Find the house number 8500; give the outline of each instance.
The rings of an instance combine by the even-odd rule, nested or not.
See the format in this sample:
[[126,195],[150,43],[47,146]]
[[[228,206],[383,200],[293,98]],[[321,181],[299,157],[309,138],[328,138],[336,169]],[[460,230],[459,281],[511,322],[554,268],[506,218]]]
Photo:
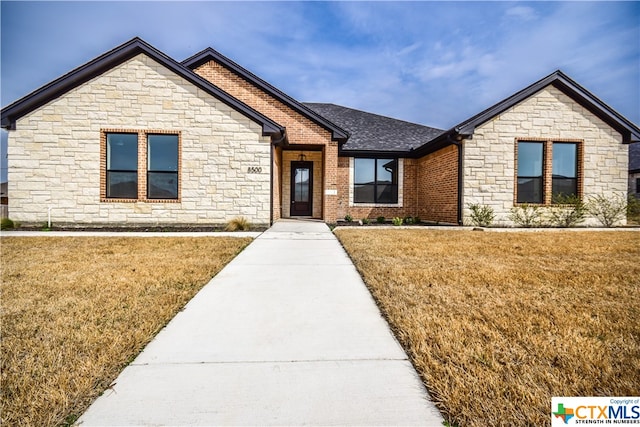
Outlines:
[[262,172],[262,167],[248,167],[247,172],[250,174],[258,174]]

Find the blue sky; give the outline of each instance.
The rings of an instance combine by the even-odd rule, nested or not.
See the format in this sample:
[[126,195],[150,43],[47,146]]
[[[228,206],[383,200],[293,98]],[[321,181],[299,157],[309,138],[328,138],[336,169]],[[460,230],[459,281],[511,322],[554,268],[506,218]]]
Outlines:
[[[15,2],[3,0],[0,4],[1,20],[1,101],[2,107],[137,35],[176,60],[182,60],[210,46],[300,101],[330,102],[440,128],[449,128],[559,68],[635,124],[640,123],[640,2],[220,2]],[[3,142],[1,181],[6,180],[6,150]]]

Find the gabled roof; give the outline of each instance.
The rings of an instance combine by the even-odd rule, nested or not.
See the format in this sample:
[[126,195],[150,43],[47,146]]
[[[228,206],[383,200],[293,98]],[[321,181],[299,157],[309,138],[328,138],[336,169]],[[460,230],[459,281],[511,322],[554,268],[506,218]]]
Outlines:
[[126,61],[140,54],[144,54],[186,80],[262,126],[263,135],[278,135],[284,133],[284,128],[275,122],[220,89],[179,63],[140,39],[136,37],[87,63],[66,74],[2,109],[1,114],[1,124],[3,128],[14,129],[16,120],[23,116],[57,98],[76,87]]
[[630,121],[615,111],[591,93],[570,78],[561,71],[558,70],[476,115],[462,122],[453,128],[458,135],[471,135],[476,127],[484,123],[546,87],[552,85],[560,90],[622,134],[624,144],[640,140],[640,129]]
[[210,61],[215,61],[268,94],[290,108],[324,128],[332,133],[332,139],[339,142],[344,142],[350,137],[349,133],[326,118],[318,114],[301,103],[270,84],[212,48],[208,48],[184,60],[181,64],[192,70]]
[[443,132],[442,130],[366,112],[338,105],[325,103],[304,103],[307,107],[330,120],[349,132],[350,138],[341,148],[341,153],[359,154],[406,155],[414,149],[423,145]]

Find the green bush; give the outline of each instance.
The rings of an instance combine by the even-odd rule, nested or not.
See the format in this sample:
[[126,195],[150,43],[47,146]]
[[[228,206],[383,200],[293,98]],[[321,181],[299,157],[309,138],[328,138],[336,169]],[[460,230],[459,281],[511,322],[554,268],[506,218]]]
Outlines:
[[619,221],[623,219],[628,209],[628,202],[622,194],[614,194],[611,198],[600,195],[591,197],[587,203],[587,211],[593,216],[605,227],[612,227]]
[[414,224],[414,218],[410,216],[408,216],[404,218],[404,224],[410,225],[408,224]]
[[378,216],[376,220],[377,222],[377,223],[381,224],[385,223],[385,217],[383,216]]
[[520,227],[524,227],[528,228],[533,227],[539,227],[544,225],[541,208],[539,206],[526,204],[521,204],[510,209],[509,219]]
[[403,223],[403,218],[398,217],[394,217],[392,220],[393,225],[396,226],[401,226]]
[[587,211],[586,207],[581,198],[575,195],[571,195],[567,196],[561,194],[554,196],[553,203],[558,206],[553,206],[549,211],[551,225],[560,227],[572,227],[584,221]]
[[469,204],[468,206],[471,211],[470,217],[472,222],[475,226],[483,227],[487,227],[491,225],[495,217],[494,210],[490,206],[477,204]]
[[350,214],[346,214],[344,218],[345,221],[348,222],[352,222],[353,218]]
[[361,219],[362,224],[364,224],[365,225],[370,224],[371,220],[370,219],[365,217]]
[[11,219],[7,218],[2,218],[0,221],[0,229],[13,229],[15,226],[14,222]]
[[417,216],[413,218],[415,224],[420,224],[422,222],[420,217]]

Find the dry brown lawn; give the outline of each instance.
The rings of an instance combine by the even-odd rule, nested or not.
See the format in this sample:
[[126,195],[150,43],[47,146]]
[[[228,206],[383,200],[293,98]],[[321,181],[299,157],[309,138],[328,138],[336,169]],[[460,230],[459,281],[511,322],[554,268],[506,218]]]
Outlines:
[[200,237],[191,238],[61,237],[3,237],[0,242],[2,259],[1,330],[1,425],[54,426],[73,422],[150,340],[215,274],[250,242],[248,238]]
[[355,263],[401,343],[405,347],[436,403],[448,421],[459,426],[499,426],[550,425],[551,396],[640,396],[640,232],[570,232],[508,233],[465,231],[338,229],[336,233]]

